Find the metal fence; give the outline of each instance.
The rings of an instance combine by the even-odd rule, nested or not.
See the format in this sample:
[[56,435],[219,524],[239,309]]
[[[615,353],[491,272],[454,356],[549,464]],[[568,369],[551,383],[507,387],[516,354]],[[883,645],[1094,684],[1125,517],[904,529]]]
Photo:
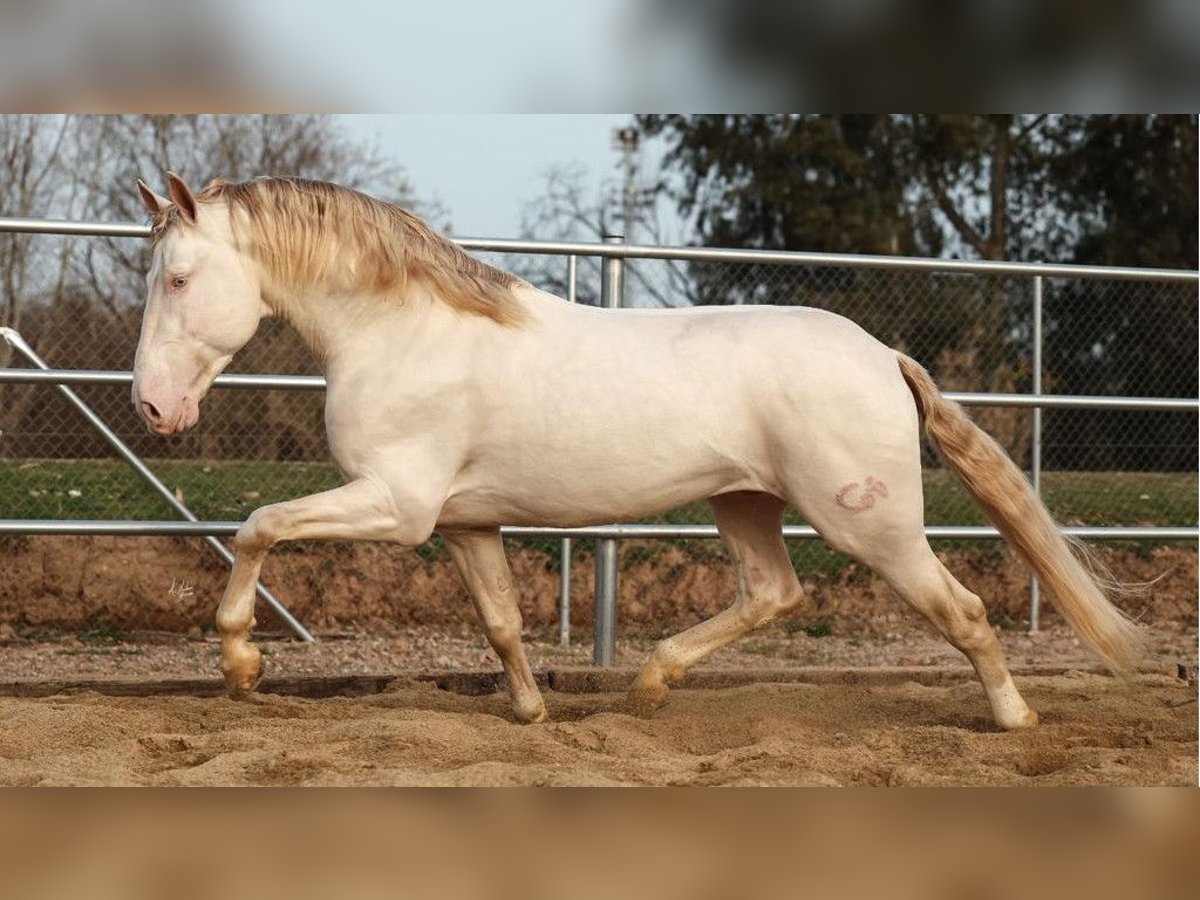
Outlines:
[[[1109,538],[1180,539],[1196,538],[1197,272],[685,248],[466,239],[461,245],[571,300],[608,306],[718,303],[805,304],[840,312],[928,366],[946,393],[975,409],[974,416],[1026,468],[1054,514],[1076,534]],[[233,365],[241,374],[223,375],[197,428],[168,444],[147,435],[128,401],[129,374],[140,316],[140,296],[101,305],[83,299],[36,305],[27,312],[0,371],[0,533],[229,534],[252,508],[337,484],[324,441],[322,382],[308,353],[290,329],[269,321]],[[596,660],[610,662],[615,632],[616,540],[632,536],[716,537],[712,526],[621,525],[606,529],[514,529],[506,535],[564,538],[562,636],[569,621],[570,538],[597,540]],[[136,238],[149,234],[145,227],[0,218],[0,231]],[[979,538],[996,534],[973,521],[933,522],[932,538]],[[128,461],[145,458],[161,484],[155,491]],[[181,515],[181,497],[197,524],[163,523]],[[17,345],[21,341],[52,370],[44,372]],[[940,479],[936,458],[927,457],[927,478]],[[811,529],[793,526],[789,537],[812,537]],[[119,459],[105,430],[128,451]],[[1036,588],[1030,624],[1037,626]]]

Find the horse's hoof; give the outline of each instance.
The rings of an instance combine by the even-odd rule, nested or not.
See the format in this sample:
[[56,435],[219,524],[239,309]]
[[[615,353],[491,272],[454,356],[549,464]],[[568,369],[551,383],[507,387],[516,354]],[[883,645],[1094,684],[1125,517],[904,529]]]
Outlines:
[[665,703],[668,693],[668,687],[660,680],[643,679],[639,677],[627,695],[627,704],[630,712],[634,715],[644,718],[649,717]]
[[247,672],[226,672],[225,677],[227,692],[232,699],[239,700],[245,699],[253,693],[263,678],[264,666],[260,658],[255,669]]
[[532,710],[526,710],[514,709],[514,715],[517,721],[521,724],[539,724],[548,721],[548,714],[544,704],[539,704],[538,707]]
[[998,722],[1001,728],[1009,731],[1027,729],[1037,726],[1039,722],[1039,716],[1034,710],[1026,710],[1024,714],[1013,718],[1011,720]]
[[517,722],[521,724],[538,724],[546,721],[548,717],[544,701],[539,692],[533,692],[530,696],[513,697],[512,703],[513,715]]

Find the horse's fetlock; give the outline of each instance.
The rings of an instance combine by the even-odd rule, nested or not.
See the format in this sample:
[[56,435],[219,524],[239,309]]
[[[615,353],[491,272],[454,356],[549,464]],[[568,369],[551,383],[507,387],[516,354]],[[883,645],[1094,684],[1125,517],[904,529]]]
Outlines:
[[215,619],[215,623],[220,634],[231,637],[243,636],[249,633],[251,624],[242,615],[218,610]]
[[653,668],[665,683],[680,678],[687,671],[679,660],[680,652],[673,638],[667,638],[657,644],[646,669]]

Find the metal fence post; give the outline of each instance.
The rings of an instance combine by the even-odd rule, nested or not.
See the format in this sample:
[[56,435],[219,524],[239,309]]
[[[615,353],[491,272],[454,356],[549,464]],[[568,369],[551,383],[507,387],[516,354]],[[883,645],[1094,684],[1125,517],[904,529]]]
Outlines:
[[[614,540],[605,538],[596,540],[595,555],[595,613],[593,659],[595,665],[611,667],[615,658],[616,612],[618,588],[618,559],[617,546]],[[601,305],[610,310],[622,306],[624,273],[624,260],[619,257],[607,257],[602,260],[601,277]],[[621,244],[625,239],[620,235],[604,235],[604,242],[608,244]]]
[[618,580],[618,549],[616,539],[602,538],[595,541],[595,612],[593,654],[593,664],[599,666],[612,666],[615,659],[616,618],[616,603]]
[[[1032,393],[1036,396],[1041,396],[1043,389],[1043,277],[1037,274],[1034,278],[1033,308]],[[1036,405],[1033,410],[1031,445],[1031,476],[1034,492],[1041,498],[1042,436],[1042,407]],[[1037,576],[1033,573],[1030,580],[1030,633],[1036,633],[1039,629],[1040,605],[1040,586]]]
[[[564,647],[568,646],[570,641],[571,583],[571,567],[572,539],[568,537],[561,540],[560,559],[559,637],[559,644]],[[578,257],[573,254],[567,256],[567,301],[571,303],[577,302],[577,271]]]

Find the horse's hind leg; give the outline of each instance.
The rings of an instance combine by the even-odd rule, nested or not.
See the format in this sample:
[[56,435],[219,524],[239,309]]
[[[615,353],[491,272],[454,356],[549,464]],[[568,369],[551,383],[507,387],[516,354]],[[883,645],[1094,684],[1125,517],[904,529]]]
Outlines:
[[777,498],[763,493],[740,492],[716,496],[710,499],[718,528],[737,568],[738,586],[736,598],[730,607],[713,617],[677,635],[659,643],[639,674],[630,692],[630,703],[635,711],[645,715],[666,699],[668,682],[678,679],[690,668],[715,651],[797,605],[803,597],[803,591],[797,579],[782,539],[782,516],[785,504]]
[[852,396],[848,393],[806,423],[807,433],[791,431],[780,435],[775,463],[784,496],[833,548],[850,555],[876,571],[915,609],[921,613],[972,662],[986,691],[996,722],[1005,728],[1028,727],[1037,721],[1013,685],[997,638],[988,623],[983,602],[957,582],[932,553],[924,534],[924,510],[918,415],[910,391],[889,357],[875,375],[867,378]]
[[983,684],[997,724],[1006,729],[1030,727],[1037,724],[1038,717],[1026,704],[1014,685],[997,638],[987,620],[985,606],[979,597],[962,586],[935,556],[922,536],[907,554],[888,554],[886,558],[873,561],[866,559],[912,607],[921,613],[958,649],[968,657]]
[[832,471],[799,487],[792,499],[803,515],[834,548],[851,555],[880,574],[909,605],[922,614],[972,662],[985,689],[997,723],[1008,730],[1037,724],[1037,716],[1029,710],[1012,682],[998,641],[986,618],[986,610],[980,598],[962,586],[933,554],[923,533],[923,507],[919,461],[914,457],[903,465],[876,461],[875,472],[887,472],[886,477],[875,477],[876,483],[888,485],[867,503],[862,490],[841,489],[831,496],[816,486],[840,483]]
[[520,722],[531,723],[545,721],[546,710],[521,643],[522,620],[517,601],[518,597],[504,552],[499,530],[443,532],[452,557],[472,598],[476,610],[490,642],[500,659],[506,675],[515,716]]

